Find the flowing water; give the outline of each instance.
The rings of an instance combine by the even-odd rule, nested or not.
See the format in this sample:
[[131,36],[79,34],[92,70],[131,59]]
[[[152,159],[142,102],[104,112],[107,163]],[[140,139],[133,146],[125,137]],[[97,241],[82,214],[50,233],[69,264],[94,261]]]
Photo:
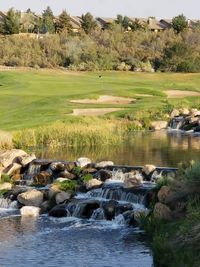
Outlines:
[[[78,194],[73,202],[67,206],[67,217],[58,219],[43,215],[37,219],[29,218],[25,218],[18,215],[19,211],[15,210],[15,203],[11,203],[4,200],[0,199],[0,267],[8,267],[12,266],[19,267],[33,267],[37,266],[52,267],[112,267],[116,266],[133,267],[153,267],[153,260],[151,250],[143,232],[139,231],[137,227],[128,227],[124,213],[118,214],[111,220],[107,219],[104,211],[104,207],[110,200],[118,202],[120,207],[124,205],[133,211],[141,210],[145,211],[145,196],[144,192],[128,192],[115,185],[114,187],[106,187],[102,189],[93,190],[85,194]],[[148,133],[139,133],[132,136],[125,144],[111,147],[68,149],[63,148],[56,151],[46,149],[39,149],[35,151],[38,157],[49,159],[62,160],[74,160],[82,156],[86,156],[90,158],[94,161],[107,160],[112,160],[115,164],[136,165],[134,166],[150,163],[160,166],[165,166],[176,167],[180,161],[186,161],[199,158],[200,142],[200,136],[183,135],[182,133],[168,133],[164,132],[154,133]],[[96,207],[90,214],[86,213],[86,207],[90,201],[96,202]],[[122,173],[118,172],[113,173],[113,182],[122,182]],[[32,172],[40,172],[40,165],[37,169],[30,169],[28,175],[32,176]],[[87,217],[83,219],[83,215]]]

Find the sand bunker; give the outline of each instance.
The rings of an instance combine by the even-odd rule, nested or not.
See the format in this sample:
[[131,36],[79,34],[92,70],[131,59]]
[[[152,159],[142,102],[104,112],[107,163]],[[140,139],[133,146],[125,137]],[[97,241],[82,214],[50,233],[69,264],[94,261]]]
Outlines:
[[73,100],[69,101],[73,103],[90,104],[129,104],[136,101],[136,99],[123,97],[113,96],[106,95],[102,95],[97,99],[87,99]]
[[167,94],[168,98],[181,98],[189,96],[200,96],[200,93],[198,92],[193,91],[189,91],[173,90],[166,90],[168,91],[163,91]]
[[98,108],[96,109],[74,109],[72,114],[70,115],[77,116],[98,116],[103,115],[116,111],[122,110],[124,109],[116,108]]

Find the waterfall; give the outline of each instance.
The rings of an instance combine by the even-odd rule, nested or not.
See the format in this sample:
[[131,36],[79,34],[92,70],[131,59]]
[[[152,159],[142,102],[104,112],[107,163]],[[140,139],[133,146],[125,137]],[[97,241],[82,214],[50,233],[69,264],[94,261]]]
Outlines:
[[108,199],[106,200],[110,199],[118,201],[121,201],[134,203],[138,203],[142,204],[144,200],[144,196],[145,196],[144,192],[138,192],[133,190],[133,192],[125,190],[124,188],[120,187],[118,188],[104,188],[96,189],[92,190],[87,193],[86,192],[86,197],[93,198]]
[[34,164],[30,164],[28,169],[26,173],[25,173],[23,178],[26,180],[32,180],[34,176],[35,176],[40,173],[41,169],[41,165],[40,164],[36,164],[32,163]]
[[105,217],[104,210],[101,208],[97,208],[99,209],[94,210],[92,215],[91,218],[91,219],[96,220],[105,220],[106,218]]
[[6,198],[0,198],[0,209],[17,209],[17,201],[11,201],[10,199]]
[[182,116],[178,116],[180,117],[175,117],[171,120],[170,124],[170,128],[176,130],[177,130],[181,129],[185,121],[184,117]]

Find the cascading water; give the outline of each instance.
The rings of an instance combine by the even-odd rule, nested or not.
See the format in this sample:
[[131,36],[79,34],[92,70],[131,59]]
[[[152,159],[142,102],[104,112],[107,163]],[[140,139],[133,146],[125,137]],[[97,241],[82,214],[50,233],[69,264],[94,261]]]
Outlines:
[[175,117],[171,120],[170,124],[170,128],[174,130],[180,130],[183,125],[184,122],[184,120],[185,122],[184,117],[180,116],[179,117]]
[[41,169],[41,165],[39,164],[33,164],[35,163],[31,164],[30,165],[27,171],[24,176],[24,180],[32,180],[34,176],[35,176],[40,173]]

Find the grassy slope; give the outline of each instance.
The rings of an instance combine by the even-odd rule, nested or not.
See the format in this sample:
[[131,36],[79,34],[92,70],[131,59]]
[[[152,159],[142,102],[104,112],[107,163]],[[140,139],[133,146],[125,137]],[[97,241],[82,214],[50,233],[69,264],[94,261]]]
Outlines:
[[[117,107],[128,107],[127,111],[116,112],[116,117],[126,112],[142,111],[149,108],[162,106],[166,97],[163,90],[170,89],[176,89],[200,91],[200,74],[165,74],[161,73],[155,74],[111,72],[102,73],[102,78],[98,77],[100,73],[68,73],[63,71],[39,70],[25,71],[17,70],[15,71],[6,71],[0,72],[0,129],[7,130],[13,130],[32,127],[39,125],[43,125],[58,120],[66,120],[69,118],[66,114],[70,113],[73,108],[99,107],[99,105],[78,104],[68,102],[72,99],[89,98],[93,98],[103,94],[125,96],[138,98],[138,103],[126,105],[117,105]],[[149,94],[154,95],[151,97],[138,97],[137,94]],[[116,107],[116,105],[101,105],[101,107]],[[195,98],[187,98],[192,100]]]

